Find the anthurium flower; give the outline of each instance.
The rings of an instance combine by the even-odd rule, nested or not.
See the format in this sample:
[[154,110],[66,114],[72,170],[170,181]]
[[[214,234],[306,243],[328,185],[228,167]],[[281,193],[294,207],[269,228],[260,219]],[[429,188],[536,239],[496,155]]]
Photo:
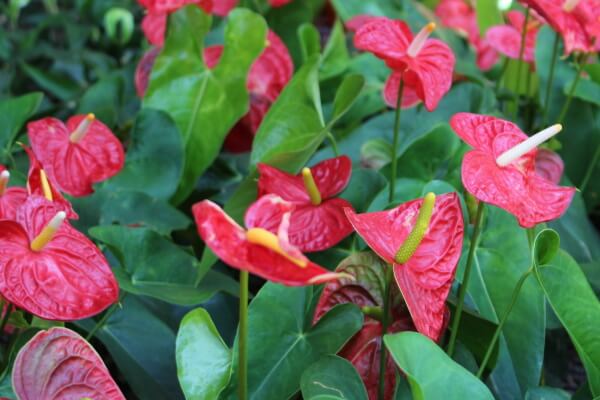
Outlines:
[[281,7],[291,2],[293,0],[269,0],[269,3],[271,7]]
[[478,25],[476,13],[475,9],[467,2],[463,0],[443,0],[436,6],[435,13],[441,21],[443,25],[458,31],[467,37],[468,40],[475,48],[477,56],[477,64],[479,68],[485,71],[491,69],[499,59],[498,54],[490,45],[486,39],[481,37]]
[[461,206],[457,193],[449,193],[437,197],[430,192],[425,198],[410,201],[390,210],[356,215],[350,208],[345,210],[348,217],[355,230],[382,259],[393,266],[395,279],[407,305],[417,330],[435,341],[439,339],[444,327],[446,310],[445,302],[449,293],[461,252],[464,226]]
[[[315,310],[314,325],[331,309],[339,304],[351,303],[356,305],[362,309],[365,315],[362,329],[356,333],[338,354],[347,359],[353,364],[364,382],[369,399],[376,399],[378,394],[383,311],[384,304],[385,271],[386,265],[373,253],[369,251],[353,254],[341,262],[336,271],[353,277],[354,279],[342,278],[336,281],[328,282],[323,289]],[[393,288],[391,292],[390,308],[391,320],[386,333],[392,333],[411,330],[415,330],[409,313],[397,288]],[[396,367],[392,358],[388,357],[386,361],[385,392],[385,399],[392,399],[396,385]]]
[[[172,12],[176,11],[180,8],[190,4],[194,4],[203,9],[206,13],[210,13],[213,8],[213,0],[138,0],[141,6],[145,8],[147,12],[142,21],[141,27],[149,43],[155,46],[162,46],[164,41],[168,16]],[[216,2],[223,2],[229,4],[230,0],[216,0]]]
[[6,170],[4,166],[0,165],[0,220],[6,219],[15,220],[17,209],[24,203],[27,198],[28,194],[26,189],[19,187],[7,187],[10,179],[10,174],[8,170]]
[[[224,146],[230,152],[244,152],[250,150],[254,135],[268,110],[291,78],[294,70],[292,59],[284,43],[273,31],[269,31],[267,37],[267,46],[251,67],[247,81],[247,86],[250,96],[250,110],[233,128],[225,141]],[[218,64],[224,46],[216,45],[205,48],[204,59],[209,68],[213,68]]]
[[553,183],[558,184],[562,177],[564,170],[564,163],[561,157],[553,151],[548,149],[542,148],[538,149],[535,161],[535,168],[536,174]]
[[[298,286],[316,284],[339,278],[339,274],[333,273],[314,263],[304,256],[298,248],[289,243],[288,236],[289,218],[293,205],[274,195],[268,195],[262,197],[248,209],[245,218],[246,230],[241,227],[213,202],[205,200],[194,205],[192,209],[199,235],[210,249],[224,262],[234,268],[247,271],[268,280],[290,286]],[[278,229],[275,235],[264,228],[265,221],[269,222],[278,219]]]
[[[265,164],[257,164],[260,175],[258,183],[259,196],[271,193],[279,196],[283,199],[294,204],[295,208],[292,212],[290,220],[289,233],[290,242],[304,252],[320,251],[332,247],[352,232],[352,228],[343,211],[347,207],[352,207],[348,201],[334,197],[343,191],[349,182],[352,170],[352,162],[346,155],[322,161],[311,168],[304,168],[301,174],[292,175]],[[278,223],[277,217],[265,223],[265,228],[273,232],[277,229]]]
[[453,116],[450,123],[455,132],[474,149],[465,154],[462,165],[462,180],[466,189],[479,200],[502,208],[516,216],[520,225],[526,228],[532,227],[539,223],[556,219],[564,213],[570,204],[575,188],[557,186],[555,183],[536,173],[535,162],[537,154],[536,146],[556,134],[563,128],[559,125],[555,125],[529,138],[512,122],[489,116],[467,113],[458,113]]
[[53,327],[46,331],[40,331],[21,348],[15,360],[12,372],[12,387],[19,400],[54,400],[73,399],[82,400],[86,399],[103,400],[125,400],[124,396],[112,378],[107,368],[98,354],[89,343],[74,331],[61,327]]
[[27,126],[29,140],[33,151],[41,163],[45,171],[61,191],[74,196],[83,196],[93,193],[93,184],[103,181],[115,175],[123,168],[125,155],[122,144],[107,126],[95,118],[94,113],[85,115],[76,115],[68,119],[66,125],[58,119],[50,117],[31,122]]
[[565,45],[565,52],[569,54],[574,51],[589,53],[600,50],[600,3],[596,0],[521,0],[525,5],[530,7],[545,19],[552,27],[556,31],[561,34]]
[[30,196],[40,196],[45,198],[49,201],[54,203],[61,211],[64,211],[69,219],[77,219],[79,218],[77,214],[73,209],[71,203],[62,195],[60,191],[56,189],[56,185],[50,176],[46,173],[41,164],[31,149],[26,146],[22,146],[28,155],[30,164],[29,168],[27,184],[27,191]]
[[493,26],[486,33],[486,38],[489,44],[497,51],[507,57],[513,59],[520,59],[520,54],[523,28],[525,31],[525,43],[523,55],[523,60],[528,63],[533,64],[535,60],[535,53],[536,39],[540,26],[540,22],[534,19],[530,20],[525,27],[525,14],[514,10],[507,13],[507,18],[510,24]]
[[362,14],[354,16],[345,22],[345,25],[348,30],[352,32],[355,32],[364,25],[373,21],[380,17],[365,14]]
[[384,97],[389,106],[395,107],[397,100],[400,82],[404,82],[402,102],[402,107],[410,107],[420,100],[424,102],[426,108],[430,111],[434,110],[441,99],[450,89],[455,62],[455,58],[449,47],[441,41],[436,39],[427,39],[435,27],[434,23],[427,24],[414,38],[407,24],[402,21],[380,17],[364,25],[358,29],[354,37],[354,43],[356,48],[372,52],[379,58],[383,59],[393,71],[387,82],[384,91]]
[[0,294],[11,303],[41,318],[52,320],[70,321],[91,317],[118,300],[118,284],[104,256],[92,242],[66,222],[66,213],[55,204],[39,196],[31,196],[18,210],[15,221],[5,220],[0,221],[0,288]]
[[146,51],[140,60],[136,68],[134,78],[134,82],[136,90],[138,97],[143,98],[149,83],[150,73],[151,75],[152,68],[157,57],[160,52],[160,48],[156,47],[152,47],[147,51]]

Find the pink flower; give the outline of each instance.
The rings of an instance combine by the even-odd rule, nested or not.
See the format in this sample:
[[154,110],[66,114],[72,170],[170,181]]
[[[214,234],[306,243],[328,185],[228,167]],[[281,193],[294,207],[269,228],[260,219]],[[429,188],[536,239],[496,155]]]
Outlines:
[[[514,59],[519,59],[520,53],[522,32],[524,28],[525,20],[525,15],[518,11],[511,11],[506,14],[510,24],[494,26],[489,29],[486,34],[486,40],[495,50],[507,57]],[[528,63],[533,64],[535,60],[535,53],[536,39],[540,24],[537,20],[532,20],[527,24],[525,38],[525,44],[523,56],[524,61]]]

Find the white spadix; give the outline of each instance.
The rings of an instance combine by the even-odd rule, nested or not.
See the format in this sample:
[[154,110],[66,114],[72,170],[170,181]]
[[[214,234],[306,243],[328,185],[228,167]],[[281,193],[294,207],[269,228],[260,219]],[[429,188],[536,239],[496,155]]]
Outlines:
[[497,166],[503,167],[508,165],[522,156],[548,140],[557,134],[562,130],[562,124],[555,124],[539,132],[501,154],[496,160]]
[[421,29],[418,34],[414,37],[407,50],[407,55],[413,58],[417,56],[425,44],[426,41],[430,35],[436,28],[436,23],[430,22]]
[[568,12],[570,12],[574,10],[577,5],[580,1],[581,0],[565,0],[563,4],[563,11]]

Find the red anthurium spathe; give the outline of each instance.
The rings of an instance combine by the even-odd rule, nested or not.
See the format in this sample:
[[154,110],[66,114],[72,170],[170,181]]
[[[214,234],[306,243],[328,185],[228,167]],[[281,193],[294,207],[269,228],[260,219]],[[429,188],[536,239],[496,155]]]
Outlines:
[[[287,201],[293,203],[295,207],[291,214],[289,231],[290,242],[304,252],[320,251],[332,247],[351,233],[352,228],[344,213],[344,208],[352,206],[347,200],[334,197],[343,191],[349,182],[352,170],[352,161],[346,156],[341,156],[323,161],[310,168],[303,169],[302,174],[292,175],[265,164],[257,164],[260,175],[258,183],[259,196],[271,193],[275,194]],[[275,232],[278,225],[278,219],[265,222],[265,229]]]
[[0,165],[0,220],[7,219],[14,220],[16,217],[16,213],[19,207],[26,201],[28,194],[26,189],[19,187],[8,187],[10,176],[10,172]]
[[537,151],[535,162],[535,173],[553,183],[558,184],[562,177],[564,170],[564,162],[560,156],[552,150],[542,148]]
[[502,208],[516,216],[520,225],[526,228],[532,227],[539,223],[546,222],[560,217],[567,209],[575,192],[575,188],[557,186],[555,183],[536,173],[536,146],[555,135],[563,128],[559,125],[555,125],[529,138],[512,122],[489,116],[466,113],[458,113],[452,117],[450,123],[455,132],[474,149],[465,154],[462,165],[462,180],[466,189],[479,200]]
[[378,57],[384,60],[393,71],[384,90],[384,97],[389,106],[395,107],[397,100],[400,82],[404,82],[402,102],[401,107],[413,106],[418,100],[422,100],[429,111],[434,110],[441,99],[450,89],[455,62],[455,58],[450,48],[442,41],[428,38],[436,25],[432,23],[428,24],[414,37],[407,24],[402,21],[380,17],[360,27],[354,37],[354,43],[356,48],[372,52]]
[[293,0],[269,0],[269,3],[271,7],[281,7],[291,2]]
[[511,11],[507,13],[507,18],[510,24],[504,25],[492,26],[486,33],[486,40],[495,50],[507,57],[514,59],[520,59],[521,39],[523,30],[525,27],[525,43],[523,55],[523,60],[528,63],[533,63],[535,59],[535,51],[536,39],[540,24],[537,20],[533,19],[528,22],[527,26],[525,26],[525,15],[518,11]]
[[[339,278],[339,274],[333,273],[314,263],[304,256],[299,249],[289,243],[288,232],[290,213],[294,206],[275,195],[268,195],[262,197],[247,210],[245,221],[248,230],[243,229],[218,206],[209,200],[205,200],[194,205],[192,209],[199,234],[206,244],[219,258],[232,267],[252,273],[268,280],[290,286],[298,286],[316,284]],[[264,224],[278,219],[278,229],[276,235],[264,229]]]
[[152,47],[147,51],[146,51],[140,60],[136,68],[134,78],[134,82],[136,90],[138,97],[143,98],[149,83],[149,80],[152,68],[157,57],[160,52],[160,48],[156,47]]
[[213,0],[212,14],[213,13],[219,16],[223,17],[228,15],[231,10],[237,6],[238,2],[238,0]]
[[74,331],[60,327],[55,327],[45,331],[40,331],[20,349],[15,361],[12,373],[12,387],[19,400],[63,400],[68,399],[125,400],[124,396],[112,378],[102,359],[89,343]]
[[15,221],[0,220],[0,294],[10,302],[44,319],[68,321],[86,318],[97,314],[113,303],[117,301],[119,288],[113,273],[104,256],[92,242],[65,221],[66,213],[55,204],[39,196],[30,196],[23,206],[19,208]]
[[[356,214],[350,209],[345,210],[355,230],[382,259],[393,266],[395,279],[405,300],[417,330],[435,341],[439,339],[445,324],[446,307],[445,302],[449,293],[461,252],[464,226],[461,205],[456,193],[445,194],[436,197],[431,192],[423,199],[417,199],[403,204],[391,210],[362,214]],[[422,223],[425,215],[429,218],[427,223]]]
[[49,117],[29,123],[27,127],[29,140],[33,151],[41,163],[45,171],[62,192],[75,196],[83,196],[93,193],[93,184],[103,181],[115,175],[123,168],[125,156],[122,144],[109,128],[95,118],[93,114],[72,116],[65,124],[57,119]]
[[[355,367],[362,379],[370,399],[377,399],[379,380],[381,341],[383,325],[381,319],[382,315],[375,316],[376,313],[367,311],[368,307],[372,311],[376,309],[382,314],[385,282],[385,263],[372,252],[362,252],[353,254],[341,262],[335,272],[348,274],[355,279],[343,278],[337,281],[328,282],[323,289],[315,311],[314,324],[332,308],[339,304],[352,303],[361,308],[365,313],[364,324],[361,330],[355,335],[350,340],[338,354],[349,360]],[[415,330],[409,313],[397,289],[393,288],[391,292],[391,321],[386,333],[392,333],[410,330]],[[392,357],[387,357],[385,388],[385,400],[392,399],[396,385],[396,368]]]
[[565,46],[565,52],[568,54],[574,51],[589,53],[600,50],[600,2],[597,0],[521,0],[525,5],[530,7],[546,20],[563,38]]
[[[164,41],[168,16],[171,13],[189,4],[194,4],[203,9],[206,13],[210,13],[213,8],[213,0],[137,0],[147,11],[147,13],[142,21],[141,27],[148,41],[155,46],[162,46]],[[223,2],[229,4],[229,0],[217,0],[217,2]],[[224,8],[221,6],[220,11]]]
[[380,17],[369,15],[364,14],[360,14],[353,17],[346,21],[345,25],[348,30],[352,32],[355,32],[364,25],[373,21]]

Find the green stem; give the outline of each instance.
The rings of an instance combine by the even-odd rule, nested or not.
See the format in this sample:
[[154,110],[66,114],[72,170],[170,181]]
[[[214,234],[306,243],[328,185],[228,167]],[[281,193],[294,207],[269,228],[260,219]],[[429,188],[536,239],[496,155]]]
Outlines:
[[534,228],[530,228],[526,229],[529,247],[531,250],[533,247],[533,245],[535,237],[535,226]]
[[403,79],[401,79],[398,91],[398,95],[396,105],[394,127],[393,135],[392,152],[391,157],[392,155],[390,182],[390,188],[389,192],[388,201],[390,204],[393,201],[395,192],[395,186],[397,163],[397,150],[399,138],[399,134],[401,111],[401,107],[404,85]]
[[240,285],[239,308],[239,337],[238,346],[239,370],[239,381],[238,394],[240,400],[247,400],[248,396],[247,362],[247,347],[248,325],[248,287],[249,275],[248,271],[241,270],[240,273]]
[[328,131],[327,134],[327,136],[331,144],[335,157],[339,157],[339,152],[336,139],[332,133]]
[[472,232],[470,246],[462,283],[460,287],[456,308],[455,315],[452,322],[451,335],[447,351],[448,354],[451,358],[455,349],[457,334],[460,327],[460,323],[467,289],[471,273],[476,248],[481,229],[481,225],[484,207],[485,202],[479,202]]
[[502,80],[508,67],[509,61],[510,60],[506,57],[505,56],[502,65],[501,70],[495,85],[495,94],[498,95],[501,85]]
[[88,334],[85,339],[86,341],[90,341],[98,330],[103,327],[106,322],[110,317],[116,310],[120,305],[121,301],[126,297],[127,292],[122,292],[122,293],[118,301],[114,304],[107,310],[103,316],[92,329]]
[[511,312],[517,300],[522,287],[525,281],[529,275],[533,272],[533,268],[530,268],[521,276],[514,289],[512,295],[509,305],[501,319],[497,328],[488,347],[483,360],[478,371],[477,376],[480,379],[493,352],[494,347]]
[[559,115],[558,123],[563,123],[564,120],[568,111],[573,98],[573,96],[581,78],[583,70],[583,65],[585,65],[587,61],[588,55],[585,55],[582,61],[577,63],[577,73],[575,79],[570,88],[568,96],[566,101]]
[[580,188],[582,194],[585,190],[591,178],[594,169],[600,159],[600,145],[598,145],[595,153],[590,164],[589,164],[584,177],[581,183]]
[[547,119],[550,106],[550,95],[551,95],[554,78],[555,67],[557,62],[558,56],[558,50],[560,37],[558,32],[556,32],[554,40],[552,56],[552,60],[550,66],[549,77],[547,82],[546,89],[544,104],[544,109],[542,121],[542,125],[546,126]]
[[378,400],[385,400],[385,385],[386,365],[387,351],[385,347],[383,339],[388,329],[390,317],[390,305],[391,301],[390,297],[393,278],[393,265],[387,265],[385,276],[384,303],[381,337],[380,358],[379,375]]
[[515,104],[514,119],[516,120],[518,113],[519,108],[520,88],[521,81],[522,67],[524,63],[523,60],[525,48],[526,36],[530,13],[530,8],[528,7],[525,13],[525,18],[521,34],[521,40],[519,54],[518,64],[517,69],[518,69],[517,74]]

